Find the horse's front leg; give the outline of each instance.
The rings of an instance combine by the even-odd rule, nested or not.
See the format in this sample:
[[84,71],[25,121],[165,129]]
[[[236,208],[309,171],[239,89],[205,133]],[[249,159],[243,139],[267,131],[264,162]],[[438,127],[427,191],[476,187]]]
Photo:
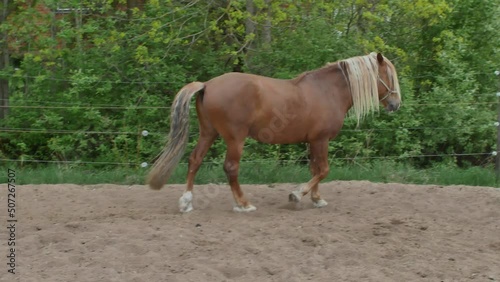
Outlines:
[[328,174],[329,170],[328,159],[328,140],[319,140],[321,141],[311,142],[310,145],[310,166],[312,177],[310,181],[300,186],[299,189],[289,194],[289,201],[298,203],[302,197],[311,191],[311,198],[315,207],[323,207],[327,205],[327,202],[323,199],[321,197],[319,193],[319,185],[320,181],[324,179]]

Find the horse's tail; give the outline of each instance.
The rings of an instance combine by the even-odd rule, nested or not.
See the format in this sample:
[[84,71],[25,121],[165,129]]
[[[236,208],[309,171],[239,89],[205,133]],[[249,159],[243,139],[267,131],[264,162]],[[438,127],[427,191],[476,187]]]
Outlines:
[[189,129],[189,111],[191,98],[199,91],[204,89],[205,85],[201,82],[192,82],[183,87],[177,94],[173,102],[171,110],[171,126],[168,141],[161,154],[155,162],[149,174],[147,182],[152,189],[159,190],[165,184],[183,155],[187,145]]

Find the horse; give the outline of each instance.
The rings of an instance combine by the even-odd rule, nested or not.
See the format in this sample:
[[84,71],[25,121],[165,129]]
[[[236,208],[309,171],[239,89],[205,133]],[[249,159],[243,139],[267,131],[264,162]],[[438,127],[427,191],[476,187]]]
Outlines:
[[318,184],[329,174],[328,153],[328,143],[338,135],[346,117],[352,116],[356,118],[358,123],[369,113],[379,109],[380,103],[389,113],[399,109],[401,102],[401,94],[396,69],[390,61],[380,53],[373,52],[367,55],[354,57],[327,64],[319,69],[305,72],[292,79],[278,79],[246,73],[226,73],[205,82],[194,81],[184,86],[175,96],[171,109],[171,126],[167,143],[153,165],[146,180],[151,189],[158,190],[166,183],[185,151],[189,132],[189,112],[191,99],[198,93],[196,100],[196,108],[199,125],[199,138],[195,147],[189,156],[186,188],[179,200],[179,211],[188,212],[192,210],[194,179],[204,157],[216,138],[220,136],[227,145],[225,160],[223,166],[235,203],[233,210],[239,212],[249,212],[257,209],[245,197],[238,180],[239,167],[245,141],[249,137],[263,143],[276,144],[308,143],[309,147],[311,179],[289,194],[289,201],[299,203],[302,197],[311,192],[311,198],[314,207],[324,207],[328,203],[320,196]]

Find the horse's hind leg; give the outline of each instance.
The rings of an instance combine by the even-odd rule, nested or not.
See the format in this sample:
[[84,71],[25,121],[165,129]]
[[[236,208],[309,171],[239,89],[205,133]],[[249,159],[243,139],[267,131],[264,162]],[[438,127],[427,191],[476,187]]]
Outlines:
[[192,205],[192,201],[193,197],[192,191],[194,187],[194,182],[195,176],[199,169],[201,165],[202,161],[208,150],[213,143],[217,137],[216,131],[214,135],[201,135],[195,148],[192,152],[189,158],[187,178],[187,186],[185,191],[179,200],[179,208],[181,212],[188,212],[193,209]]
[[[194,182],[195,176],[199,169],[201,165],[203,159],[206,154],[211,146],[214,142],[218,135],[217,131],[213,127],[204,117],[199,104],[197,104],[198,116],[199,121],[200,125],[200,136],[196,146],[190,155],[188,165],[187,182],[187,186],[185,191],[182,196],[179,200],[179,208],[181,212],[188,212],[193,209],[192,204],[193,195],[192,192],[194,186]],[[202,102],[197,100],[198,103]]]
[[328,159],[328,140],[323,140],[319,141],[310,143],[310,165],[312,176],[311,180],[297,190],[292,192],[289,196],[289,201],[297,202],[298,203],[302,197],[311,191],[311,198],[315,207],[322,207],[327,205],[326,201],[322,199],[318,191],[320,181],[324,179],[328,174],[329,170]]
[[244,139],[240,140],[236,140],[226,140],[227,147],[227,151],[224,166],[224,170],[227,176],[229,184],[231,188],[236,204],[233,210],[240,212],[247,212],[256,210],[256,208],[247,201],[242,190],[238,181],[238,176],[241,156],[243,151]]

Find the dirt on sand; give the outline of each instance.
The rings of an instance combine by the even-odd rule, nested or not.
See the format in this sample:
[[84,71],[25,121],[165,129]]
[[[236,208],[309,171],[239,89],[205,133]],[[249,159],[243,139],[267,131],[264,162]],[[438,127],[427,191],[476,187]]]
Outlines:
[[[206,185],[194,187],[194,211],[184,215],[178,211],[177,204],[185,185],[168,185],[160,191],[153,191],[144,186],[90,185],[25,185],[17,187],[16,274],[7,273],[7,265],[2,262],[1,281],[166,281],[170,282],[199,281],[453,281],[500,281],[500,190],[486,187],[410,185],[339,181],[321,184],[320,192],[330,205],[320,209],[313,208],[309,197],[303,197],[300,207],[288,202],[288,194],[297,187],[293,184],[259,185],[242,185],[243,190],[257,210],[251,213],[236,213],[232,211],[232,195],[227,185]],[[2,261],[6,261],[6,228],[2,228],[3,248]],[[0,219],[3,224],[7,221],[6,209],[2,208]],[[5,189],[0,196],[3,208],[7,202]]]

